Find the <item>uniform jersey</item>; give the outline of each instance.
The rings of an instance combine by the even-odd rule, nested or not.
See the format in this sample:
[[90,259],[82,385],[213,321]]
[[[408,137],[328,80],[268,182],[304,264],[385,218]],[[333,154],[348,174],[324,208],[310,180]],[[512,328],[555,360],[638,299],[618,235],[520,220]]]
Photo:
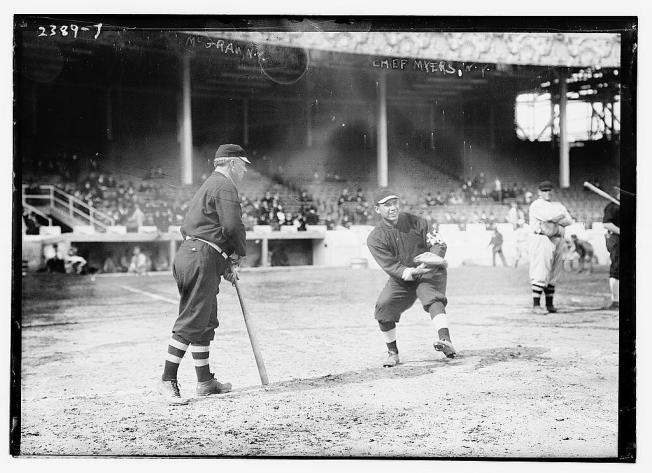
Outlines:
[[372,230],[367,239],[367,245],[372,255],[382,269],[394,278],[401,279],[404,271],[407,267],[415,267],[419,265],[413,261],[415,257],[422,253],[430,251],[444,257],[446,250],[446,245],[436,234],[429,232],[429,227],[426,219],[407,213],[399,213],[398,220],[396,226],[392,226],[382,221]]
[[603,219],[603,223],[612,223],[616,226],[620,228],[619,215],[620,206],[614,203],[609,203],[604,210]]
[[243,257],[246,253],[246,233],[242,218],[242,213],[237,188],[230,178],[218,172],[213,172],[202,185],[191,201],[180,231],[183,236],[195,237],[216,244],[229,254],[234,252]]
[[568,211],[564,205],[558,202],[550,202],[540,198],[532,203],[529,208],[529,224],[534,233],[539,233],[542,222],[552,221],[556,222],[562,218],[572,219]]

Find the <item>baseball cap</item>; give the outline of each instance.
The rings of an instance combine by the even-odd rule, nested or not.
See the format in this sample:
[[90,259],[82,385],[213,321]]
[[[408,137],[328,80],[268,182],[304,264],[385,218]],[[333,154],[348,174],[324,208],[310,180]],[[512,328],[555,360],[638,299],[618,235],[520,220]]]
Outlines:
[[248,164],[251,164],[250,160],[246,157],[246,153],[244,149],[240,146],[236,144],[221,144],[218,148],[215,154],[214,159],[214,164],[220,164],[228,159],[233,158],[239,158]]
[[386,190],[381,190],[376,193],[374,201],[377,204],[383,204],[390,200],[395,199],[399,199],[398,195],[389,190],[385,189]]
[[543,181],[538,185],[538,189],[542,191],[548,190],[552,190],[554,187],[554,185],[549,181]]

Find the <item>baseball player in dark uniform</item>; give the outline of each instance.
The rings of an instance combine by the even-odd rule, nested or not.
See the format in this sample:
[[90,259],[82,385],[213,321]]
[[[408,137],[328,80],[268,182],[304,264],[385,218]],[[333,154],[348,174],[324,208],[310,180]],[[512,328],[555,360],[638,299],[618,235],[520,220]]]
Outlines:
[[213,162],[215,169],[192,198],[180,231],[184,238],[174,259],[173,274],[180,294],[179,315],[173,327],[163,374],[158,386],[160,392],[170,404],[186,404],[186,400],[182,398],[177,380],[178,367],[186,351],[190,348],[198,380],[196,390],[198,396],[224,393],[231,390],[231,383],[219,383],[209,369],[209,345],[219,324],[217,317],[217,297],[221,276],[233,283],[237,277],[237,266],[246,253],[246,235],[237,188],[246,173],[246,164],[250,164],[243,149],[239,145],[228,144],[219,146]]
[[579,239],[578,235],[572,234],[571,239],[574,249],[578,256],[578,273],[582,272],[585,268],[585,264],[588,264],[588,272],[591,273],[593,272],[593,262],[595,257],[594,252],[593,246],[587,241]]
[[[611,202],[604,208],[603,223],[604,227],[607,231],[606,238],[606,246],[609,253],[611,262],[609,270],[609,283],[611,295],[611,305],[607,308],[615,309],[619,309],[619,270],[620,248],[620,227],[619,214],[620,208],[618,204]],[[620,201],[620,188],[616,187],[616,198]]]
[[411,214],[399,212],[399,197],[389,192],[381,192],[375,200],[375,212],[381,216],[381,221],[368,236],[367,243],[369,250],[382,269],[389,275],[389,279],[380,294],[375,306],[375,316],[388,349],[388,355],[383,367],[394,367],[400,362],[396,340],[396,326],[403,312],[412,306],[416,299],[419,299],[425,311],[429,313],[434,325],[437,336],[434,346],[436,350],[441,351],[449,358],[454,358],[456,351],[451,342],[446,312],[447,299],[445,294],[447,281],[447,265],[445,259],[446,245],[437,234],[430,232],[427,221],[422,218]]

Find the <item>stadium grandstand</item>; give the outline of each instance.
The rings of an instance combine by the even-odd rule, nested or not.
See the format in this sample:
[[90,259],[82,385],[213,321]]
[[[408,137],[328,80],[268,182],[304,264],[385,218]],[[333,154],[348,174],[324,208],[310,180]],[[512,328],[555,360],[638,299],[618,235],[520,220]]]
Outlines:
[[17,177],[22,185],[23,258],[29,271],[45,270],[54,245],[74,249],[98,272],[127,271],[133,246],[145,248],[151,270],[169,269],[180,236],[178,232],[189,199],[210,171],[211,156],[220,143],[239,143],[249,152],[253,165],[240,192],[251,253],[250,266],[268,266],[279,243],[286,246],[291,264],[346,264],[365,252],[335,251],[338,245],[361,246],[359,238],[349,245],[332,232],[359,234],[376,222],[371,197],[378,188],[397,189],[404,208],[427,218],[435,226],[454,226],[465,232],[468,225],[491,227],[510,224],[509,212],[515,203],[525,214],[540,181],[551,180],[559,185],[556,197],[568,207],[582,230],[599,229],[605,201],[582,187],[587,180],[606,190],[620,182],[620,36],[608,32],[510,33],[435,33],[394,30],[347,31],[335,22],[315,32],[310,20],[259,19],[252,28],[239,28],[217,20],[199,25],[190,20],[180,28],[150,28],[53,17],[47,21],[26,17],[16,35],[16,96],[21,105],[16,110]]

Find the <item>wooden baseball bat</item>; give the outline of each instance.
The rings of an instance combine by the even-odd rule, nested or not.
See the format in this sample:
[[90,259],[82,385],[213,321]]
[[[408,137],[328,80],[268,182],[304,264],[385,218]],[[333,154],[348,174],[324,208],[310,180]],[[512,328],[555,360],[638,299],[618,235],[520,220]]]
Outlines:
[[598,188],[594,185],[586,181],[585,181],[583,185],[587,188],[595,193],[600,196],[609,200],[614,203],[618,205],[620,205],[620,201],[604,191]]
[[243,316],[248,334],[254,355],[258,370],[262,385],[268,385],[269,382],[261,351],[250,320],[250,315],[247,308],[237,279],[236,279],[234,284],[240,304],[242,310]]

